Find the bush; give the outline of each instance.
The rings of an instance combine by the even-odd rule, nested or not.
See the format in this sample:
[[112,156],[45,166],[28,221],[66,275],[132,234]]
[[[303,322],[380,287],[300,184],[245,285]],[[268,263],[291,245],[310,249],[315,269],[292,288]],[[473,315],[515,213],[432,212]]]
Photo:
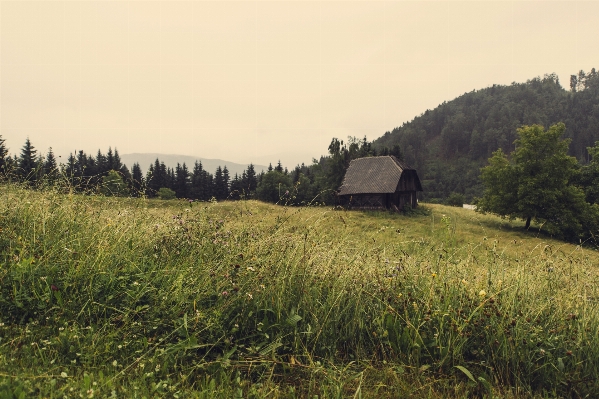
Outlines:
[[445,204],[450,206],[461,207],[463,206],[465,199],[464,201],[464,196],[463,194],[452,192],[449,196],[445,201]]
[[176,197],[176,193],[172,190],[168,188],[163,187],[158,190],[158,197],[163,200],[168,200],[177,198]]

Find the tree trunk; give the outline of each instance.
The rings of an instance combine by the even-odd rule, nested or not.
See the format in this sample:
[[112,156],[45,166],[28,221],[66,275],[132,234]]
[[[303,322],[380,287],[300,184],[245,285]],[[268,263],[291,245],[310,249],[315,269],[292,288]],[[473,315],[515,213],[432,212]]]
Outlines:
[[530,226],[531,220],[531,216],[528,216],[526,220],[525,229],[527,229],[528,230]]

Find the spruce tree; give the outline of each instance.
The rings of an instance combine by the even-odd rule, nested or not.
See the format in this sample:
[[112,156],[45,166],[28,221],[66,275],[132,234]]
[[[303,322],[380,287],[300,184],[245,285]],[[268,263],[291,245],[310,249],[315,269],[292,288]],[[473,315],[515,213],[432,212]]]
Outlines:
[[223,189],[224,198],[227,198],[229,195],[229,191],[230,175],[227,166],[225,165],[223,169],[223,178],[224,182]]
[[112,170],[121,171],[122,167],[124,166],[122,163],[117,149],[115,147],[113,158],[113,163],[111,167]]
[[224,193],[224,182],[222,170],[220,166],[218,166],[215,173],[214,178],[214,197],[218,200],[222,200],[226,198],[227,197],[223,197]]
[[31,143],[28,137],[21,151],[20,159],[18,160],[19,172],[20,175],[23,180],[36,181],[36,174],[38,166],[36,154],[37,152]]
[[242,187],[240,179],[237,173],[236,173],[231,181],[230,186],[230,191],[229,198],[236,200],[240,199],[241,197],[242,191]]
[[156,180],[156,173],[154,168],[155,168],[153,164],[151,164],[148,169],[145,180],[146,184],[146,196],[150,197],[154,197],[158,191],[159,187],[157,189]]
[[191,177],[190,192],[190,197],[194,199],[203,200],[203,176],[204,170],[201,161],[196,160],[194,166]]
[[96,174],[104,175],[105,174],[110,170],[110,168],[108,164],[106,156],[102,154],[102,153],[99,148],[98,150],[95,161],[96,165]]
[[175,177],[174,190],[178,198],[187,198],[189,195],[189,173],[186,164],[180,165],[178,162],[175,172]]
[[141,196],[142,192],[143,182],[143,177],[141,169],[139,163],[134,163],[132,167],[131,189],[133,196],[137,197]]
[[258,184],[258,182],[253,164],[250,164],[247,169],[246,172],[247,184],[244,188],[247,190],[248,194],[254,193]]
[[51,181],[55,179],[57,175],[57,169],[58,165],[57,164],[56,159],[53,153],[52,147],[50,147],[46,156],[43,167],[44,175]]
[[273,169],[278,172],[283,173],[283,168],[280,160],[279,160],[276,167]]
[[5,144],[5,138],[4,140],[0,134],[0,175],[5,175],[8,171],[7,169],[8,161],[7,159],[8,149]]
[[113,152],[111,148],[110,146],[107,154],[106,157],[106,169],[105,173],[108,173],[108,171],[113,170],[114,170],[113,166],[115,160]]

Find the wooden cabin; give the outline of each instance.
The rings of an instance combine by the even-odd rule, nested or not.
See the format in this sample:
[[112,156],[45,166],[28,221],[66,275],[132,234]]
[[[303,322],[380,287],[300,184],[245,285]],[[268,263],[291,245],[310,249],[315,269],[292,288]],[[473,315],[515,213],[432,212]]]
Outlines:
[[423,190],[415,169],[393,156],[372,157],[360,158],[351,161],[344,178],[342,185],[339,189],[337,196],[339,204],[350,209],[386,209],[401,211],[407,205],[413,208],[417,207],[417,192]]

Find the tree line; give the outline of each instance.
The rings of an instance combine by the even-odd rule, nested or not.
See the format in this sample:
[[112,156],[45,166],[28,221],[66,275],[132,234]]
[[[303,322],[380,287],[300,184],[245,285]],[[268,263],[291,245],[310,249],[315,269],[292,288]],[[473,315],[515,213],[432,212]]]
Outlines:
[[0,135],[0,175],[9,180],[18,181],[34,186],[40,182],[51,183],[64,182],[72,189],[83,193],[98,192],[106,195],[171,198],[184,198],[203,201],[222,200],[256,199],[268,202],[293,205],[322,204],[335,204],[335,192],[340,186],[350,161],[356,158],[380,155],[393,155],[402,158],[401,150],[397,145],[377,151],[366,138],[349,137],[346,142],[333,138],[328,148],[328,155],[313,160],[311,165],[301,164],[290,170],[279,162],[273,167],[271,163],[266,171],[256,171],[252,163],[242,173],[231,176],[226,166],[218,167],[214,173],[207,172],[199,160],[190,168],[184,162],[171,169],[158,159],[148,167],[145,176],[139,163],[133,164],[131,170],[122,163],[117,149],[109,148],[105,154],[99,149],[95,156],[80,150],[70,154],[64,162],[59,162],[50,147],[45,157],[38,152],[28,138],[18,155],[9,156],[5,141]]

